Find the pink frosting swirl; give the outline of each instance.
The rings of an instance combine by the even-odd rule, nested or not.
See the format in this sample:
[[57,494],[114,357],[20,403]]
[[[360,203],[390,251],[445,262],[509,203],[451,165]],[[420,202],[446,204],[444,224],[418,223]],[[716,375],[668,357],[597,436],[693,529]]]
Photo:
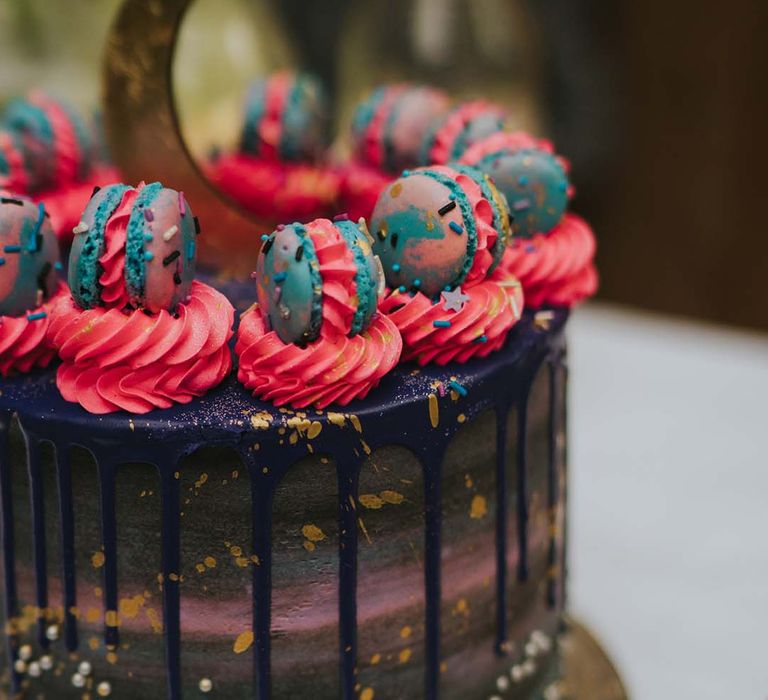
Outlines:
[[502,151],[508,151],[512,152],[525,149],[537,149],[554,155],[554,148],[551,141],[535,137],[527,132],[523,131],[513,132],[496,132],[470,146],[459,159],[460,164],[474,165],[484,157],[488,155]]
[[380,314],[375,315],[368,329],[350,338],[341,334],[334,338],[324,337],[302,348],[294,344],[284,344],[274,331],[267,331],[258,306],[254,304],[241,318],[235,350],[239,358],[238,380],[255,395],[279,405],[289,404],[298,409],[312,405],[322,409],[332,403],[345,405],[354,399],[364,397],[399,360],[403,341],[392,321]]
[[574,214],[565,214],[560,223],[547,234],[539,234],[528,240],[518,239],[508,247],[502,259],[501,268],[518,277],[525,291],[527,306],[536,308],[543,305],[562,306],[572,306],[595,293],[598,285],[598,276],[593,261],[596,245],[592,230],[584,220]]
[[57,385],[65,400],[80,403],[87,411],[98,414],[124,410],[134,413],[145,413],[155,408],[168,408],[174,403],[186,403],[220,383],[230,371],[232,362],[228,342],[232,335],[234,310],[226,297],[209,286],[194,281],[188,302],[179,305],[176,318],[164,310],[151,316],[140,311],[124,313],[120,309],[99,307],[82,311],[70,297],[60,299],[54,309],[47,337],[62,359],[57,375]]
[[402,335],[404,347],[403,360],[416,360],[421,366],[431,362],[442,365],[451,361],[464,362],[473,357],[484,357],[502,346],[510,329],[521,317],[524,301],[521,285],[513,275],[496,270],[490,278],[480,282],[465,291],[468,298],[459,311],[446,310],[443,298],[434,303],[422,293],[411,294],[393,291],[380,303],[379,310],[393,321]]
[[34,367],[46,367],[56,355],[55,350],[49,342],[47,336],[53,310],[60,302],[69,298],[67,286],[61,281],[55,295],[47,302],[21,316],[0,316],[0,375],[4,377],[18,373],[26,373]]
[[383,132],[393,104],[405,90],[407,86],[398,84],[387,88],[381,101],[377,106],[372,118],[365,131],[361,140],[359,158],[379,169],[383,166],[385,155],[383,141]]
[[484,114],[493,113],[502,119],[506,119],[507,115],[505,111],[492,103],[481,100],[464,103],[451,111],[448,116],[435,133],[433,142],[429,150],[429,159],[430,163],[445,164],[452,159],[451,153],[458,136],[472,120]]
[[260,145],[259,156],[269,160],[279,160],[279,148],[282,131],[282,118],[286,100],[293,78],[292,74],[288,72],[281,72],[272,76],[267,84],[265,97],[264,114],[258,126]]

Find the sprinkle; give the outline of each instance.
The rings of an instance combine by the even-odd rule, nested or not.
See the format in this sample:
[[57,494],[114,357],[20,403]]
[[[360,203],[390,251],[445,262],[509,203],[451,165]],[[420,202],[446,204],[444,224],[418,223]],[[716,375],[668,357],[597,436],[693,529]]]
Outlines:
[[73,234],[77,235],[85,233],[90,229],[87,223],[81,220],[72,230]]
[[527,244],[525,247],[525,252],[530,254],[531,253],[535,253],[536,249],[535,245],[531,244]]
[[333,221],[335,222],[340,221],[344,221],[349,220],[349,216],[348,213],[340,213],[333,217]]
[[100,190],[102,188],[99,186],[95,186],[92,191],[91,196],[92,199]]
[[0,200],[3,204],[11,204],[19,206],[24,206],[24,201],[16,198],[2,197]]
[[180,191],[178,195],[179,214],[183,217],[186,215],[186,202],[185,197],[183,191]]
[[249,276],[251,280],[252,279],[257,279],[258,275],[259,274],[255,271],[252,271]]
[[514,315],[516,319],[519,319],[521,314],[520,313],[519,307],[515,298],[510,296],[510,300]]
[[199,220],[197,216],[194,216],[193,219],[195,231],[195,235],[199,235],[201,231]]
[[54,264],[54,269],[59,270],[59,271],[63,269],[63,265],[60,261],[56,261]]
[[304,252],[304,247],[305,246],[301,245],[297,248],[295,255],[295,261],[300,262],[303,256]]
[[146,261],[150,261],[154,258],[154,254],[150,251],[145,251],[144,256]]
[[456,199],[456,195],[452,193],[449,196],[449,200],[454,201]]
[[452,324],[450,320],[436,320],[434,321],[433,322],[433,326],[437,328],[450,328]]
[[38,203],[38,217],[30,242],[29,251],[34,252],[39,251],[42,247],[43,241],[40,232],[45,216],[45,209],[43,203]]
[[428,405],[429,411],[430,423],[433,428],[437,428],[439,424],[439,405],[436,397],[434,393],[430,393],[428,396]]
[[421,286],[421,280],[418,278],[417,278],[413,280],[413,286],[417,288]]
[[407,289],[404,285],[401,285],[398,289],[399,292],[401,293],[405,293]]
[[272,238],[267,237],[267,238],[263,244],[262,249],[262,253],[266,255],[270,250],[274,242],[274,239]]
[[164,241],[168,242],[172,239],[174,235],[178,232],[178,225],[173,225],[164,232],[162,236]]
[[0,257],[0,266],[4,265],[5,263],[5,258]]
[[452,200],[438,209],[438,213],[441,217],[453,210],[457,206],[455,201]]
[[144,240],[147,242],[151,242],[153,239],[153,237],[151,233],[148,233],[144,234]]
[[187,243],[187,247],[186,254],[188,260],[193,260],[195,256],[196,245],[195,240],[189,240]]
[[154,215],[152,210],[148,208],[147,208],[143,210],[144,217],[147,222],[151,222],[154,221]]
[[392,266],[392,271],[395,272],[399,272],[401,268],[400,264],[398,263],[394,263]]
[[265,242],[269,240],[270,236],[267,234],[262,234],[261,237],[262,242]]
[[39,311],[41,312],[37,312],[27,315],[27,320],[30,321],[34,321],[42,319],[46,317],[47,313],[44,311]]
[[377,235],[380,240],[383,241],[386,239],[387,234],[385,230],[381,229],[377,231]]
[[459,395],[463,397],[467,396],[468,392],[466,388],[454,380],[450,380],[447,385],[459,394]]
[[398,233],[393,233],[390,240],[391,240],[391,244],[393,248],[396,248],[398,240]]
[[482,335],[475,338],[474,342],[477,343],[486,343],[488,339],[486,335]]
[[162,262],[163,266],[168,266],[178,258],[180,257],[181,253],[179,250],[175,250],[165,257]]
[[274,302],[277,303],[280,301],[281,297],[282,288],[280,286],[276,286],[274,290]]
[[530,200],[526,199],[522,199],[513,203],[512,208],[517,211],[527,209],[530,207]]
[[6,245],[3,250],[7,253],[17,253],[21,251],[21,246],[17,245]]
[[451,221],[449,224],[449,228],[453,231],[458,234],[462,234],[463,232],[463,227],[459,224],[457,222]]
[[279,283],[284,281],[287,277],[287,273],[284,271],[275,274],[273,278],[275,282]]
[[441,397],[445,397],[446,391],[445,386],[443,382],[439,382],[438,385],[438,392]]
[[179,285],[183,282],[180,275],[178,271],[175,271],[173,277],[174,284]]
[[281,231],[285,229],[285,224],[279,224],[275,227],[277,231]]
[[446,311],[460,312],[464,307],[464,306],[470,299],[469,295],[463,292],[460,286],[452,291],[443,291],[441,294],[443,301],[443,309]]

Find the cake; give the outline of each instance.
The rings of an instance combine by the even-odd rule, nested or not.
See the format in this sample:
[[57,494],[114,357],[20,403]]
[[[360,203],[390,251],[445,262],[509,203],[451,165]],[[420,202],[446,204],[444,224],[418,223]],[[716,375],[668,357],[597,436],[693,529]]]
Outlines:
[[[566,209],[546,232],[536,222],[521,230],[502,190],[480,165],[450,161],[423,165],[389,177],[365,221],[343,213],[331,218],[298,215],[263,235],[258,266],[249,280],[194,279],[198,225],[182,192],[159,184],[105,184],[93,194],[76,223],[65,288],[52,303],[45,337],[60,359],[45,367],[24,366],[0,380],[0,473],[6,648],[3,682],[8,694],[26,697],[221,698],[493,699],[550,700],[561,696],[559,643],[566,601],[566,325],[570,307],[595,291],[594,241],[588,225]],[[499,112],[475,106],[440,117],[452,154],[476,147]],[[540,147],[543,180],[560,173],[552,150]],[[33,289],[32,277],[18,275],[18,284]],[[521,149],[542,146],[530,136]],[[547,191],[563,194],[558,178]]]

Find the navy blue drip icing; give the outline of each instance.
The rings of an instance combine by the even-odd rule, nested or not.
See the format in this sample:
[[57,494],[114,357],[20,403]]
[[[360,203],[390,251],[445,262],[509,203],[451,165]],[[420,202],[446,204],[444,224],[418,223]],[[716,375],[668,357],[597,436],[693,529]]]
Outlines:
[[[272,499],[280,480],[306,452],[303,445],[278,445],[277,430],[255,431],[243,425],[242,414],[266,411],[280,419],[274,407],[251,398],[232,377],[200,400],[144,415],[128,430],[129,414],[115,413],[97,420],[77,405],[65,402],[56,391],[51,371],[0,381],[0,487],[4,568],[4,606],[7,621],[6,644],[13,692],[18,691],[20,679],[13,669],[19,642],[13,621],[18,615],[9,433],[11,419],[16,412],[27,442],[34,530],[34,561],[37,607],[48,608],[42,481],[39,456],[40,442],[47,441],[55,447],[60,508],[65,642],[68,650],[78,649],[77,621],[68,611],[76,605],[73,527],[73,499],[69,453],[74,445],[90,450],[98,467],[100,497],[105,611],[116,611],[118,598],[115,474],[123,464],[141,462],[154,464],[160,474],[162,599],[168,699],[181,698],[180,572],[180,512],[178,471],[180,460],[203,446],[231,447],[238,451],[250,475],[252,507],[252,547],[261,565],[252,567],[253,683],[252,696],[260,700],[272,699],[271,658],[271,559]],[[424,698],[434,700],[439,697],[440,674],[441,538],[442,516],[441,480],[445,450],[460,428],[459,413],[471,419],[490,407],[497,411],[497,613],[495,647],[498,654],[506,653],[508,629],[508,550],[506,523],[510,509],[506,467],[507,426],[510,409],[518,411],[517,504],[519,559],[517,578],[523,582],[528,576],[528,534],[527,401],[533,379],[544,364],[554,364],[549,411],[551,433],[562,420],[563,330],[568,312],[557,310],[549,331],[537,330],[528,313],[512,331],[505,348],[487,358],[443,367],[425,367],[415,376],[410,365],[396,368],[370,396],[342,410],[356,415],[365,427],[365,439],[371,450],[398,443],[407,447],[420,459],[424,474],[425,564],[425,659]],[[314,453],[331,455],[337,465],[339,548],[339,669],[341,696],[346,700],[357,698],[357,574],[358,534],[356,508],[360,470],[367,456],[359,454],[359,433],[348,428],[322,430],[313,441]],[[468,391],[468,399],[440,403],[440,430],[431,429],[426,399],[435,381],[442,381],[453,375]],[[551,580],[546,594],[549,605],[561,604],[565,552],[552,541],[548,553],[549,570],[560,572],[559,580]],[[557,443],[550,437],[548,503],[551,513],[564,506],[558,483]],[[119,647],[118,627],[107,623],[103,632],[107,647]],[[37,632],[41,648],[48,648],[42,618]],[[311,419],[327,425],[328,415],[307,412]],[[403,436],[403,425],[413,426],[407,437]]]

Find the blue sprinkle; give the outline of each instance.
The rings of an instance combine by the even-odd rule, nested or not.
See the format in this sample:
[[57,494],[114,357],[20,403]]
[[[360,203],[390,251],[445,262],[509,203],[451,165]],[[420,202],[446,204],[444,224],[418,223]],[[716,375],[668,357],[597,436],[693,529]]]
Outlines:
[[195,256],[196,242],[193,238],[187,241],[187,252],[186,250],[188,260],[193,260]]
[[403,285],[401,285],[398,289],[399,292],[402,293],[406,292],[407,288]]
[[287,273],[283,271],[284,272],[279,272],[274,275],[274,281],[277,283],[283,282],[286,278],[287,277]]
[[60,261],[56,261],[54,264],[54,268],[57,270],[62,270],[63,268],[63,266],[61,262]]
[[402,175],[402,177],[407,177],[410,175],[411,171],[406,169],[407,170],[403,170]]
[[399,272],[401,268],[400,264],[398,263],[394,263],[392,266],[393,273],[394,272]]
[[261,235],[261,239],[264,243],[265,242],[271,237],[267,234],[263,234]]
[[145,241],[147,241],[148,242],[153,240],[153,238],[152,234],[148,233],[146,234],[144,234]]
[[154,258],[154,254],[150,251],[146,251],[145,250],[144,255],[146,261],[150,261]]
[[456,391],[460,396],[464,397],[468,395],[467,389],[460,384],[456,380],[452,380],[448,382],[449,387]]
[[1,257],[0,258],[0,266],[4,265],[5,263],[5,259]]
[[463,227],[455,221],[451,221],[449,224],[449,228],[458,234],[462,234],[463,232]]
[[532,244],[527,244],[525,248],[525,252],[528,253],[532,253],[536,252],[536,247]]
[[433,321],[433,326],[437,328],[450,328],[451,326],[451,321],[447,320],[437,320]]
[[29,321],[33,321],[38,320],[45,318],[48,314],[44,311],[33,313],[27,316],[27,320]]
[[17,245],[6,245],[3,250],[7,253],[17,253],[21,252],[21,246]]
[[454,200],[456,199],[456,195],[452,193],[449,196],[449,200],[453,201]]
[[30,239],[29,246],[29,252],[37,252],[42,245],[42,239],[38,240],[38,237],[44,220],[45,212],[44,204],[40,203],[37,205],[38,209],[38,218]]
[[421,285],[421,280],[417,278],[413,280],[413,286],[416,287],[420,287]]
[[523,175],[518,178],[518,184],[521,186],[526,186],[528,183],[528,178]]
[[452,288],[451,285],[447,285],[444,287],[444,291],[449,292],[453,289]]
[[484,343],[488,340],[486,335],[482,335],[478,337],[477,337],[474,342],[479,343]]

